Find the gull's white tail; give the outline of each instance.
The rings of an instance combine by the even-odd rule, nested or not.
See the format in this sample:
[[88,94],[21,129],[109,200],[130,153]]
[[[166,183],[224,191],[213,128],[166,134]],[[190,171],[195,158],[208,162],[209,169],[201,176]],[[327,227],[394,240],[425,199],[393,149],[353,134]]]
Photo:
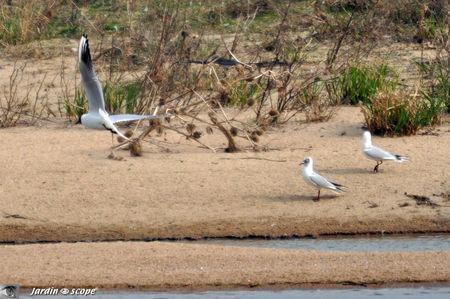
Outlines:
[[117,128],[111,120],[109,116],[106,112],[101,109],[99,109],[99,115],[100,115],[102,119],[103,125],[105,128],[105,129],[109,130],[113,133],[115,133],[117,134],[126,140],[129,141],[129,138],[122,134]]

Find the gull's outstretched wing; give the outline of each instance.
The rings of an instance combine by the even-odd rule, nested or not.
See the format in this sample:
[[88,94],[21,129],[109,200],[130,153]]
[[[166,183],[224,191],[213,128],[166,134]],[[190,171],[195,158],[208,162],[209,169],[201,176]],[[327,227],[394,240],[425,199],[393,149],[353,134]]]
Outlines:
[[105,111],[105,106],[102,88],[101,84],[97,77],[93,68],[92,62],[87,35],[83,34],[80,41],[79,48],[79,65],[82,85],[84,86],[89,104],[89,112],[97,113],[98,109]]
[[104,111],[101,109],[99,109],[98,112],[102,119],[102,123],[105,128],[105,129],[109,130],[113,133],[115,133],[117,134],[126,140],[130,140],[120,132],[111,120],[109,115]]
[[344,191],[339,187],[343,187],[342,185],[328,181],[325,177],[322,176],[317,173],[313,173],[310,177],[311,182],[317,186],[317,187],[324,188],[336,191]]
[[127,122],[142,120],[147,119],[159,119],[165,117],[165,115],[145,115],[127,114],[121,114],[117,115],[110,115],[109,118],[111,119],[112,123],[116,123]]
[[378,161],[385,160],[399,160],[400,156],[396,155],[393,154],[380,148],[373,146],[367,149],[364,149],[364,153],[369,157],[373,159]]

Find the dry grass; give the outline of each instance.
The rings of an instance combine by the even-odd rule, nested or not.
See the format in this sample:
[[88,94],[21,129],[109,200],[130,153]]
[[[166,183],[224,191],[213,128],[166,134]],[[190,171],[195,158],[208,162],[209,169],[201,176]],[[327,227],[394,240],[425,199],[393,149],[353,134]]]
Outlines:
[[54,114],[48,105],[48,98],[46,93],[42,92],[43,86],[46,76],[45,74],[39,81],[37,87],[35,87],[31,84],[27,84],[25,77],[26,64],[20,64],[15,63],[12,72],[9,77],[9,81],[7,86],[4,86],[0,97],[0,127],[12,127],[21,124],[33,125],[39,120],[47,120],[49,115],[54,115]]
[[55,1],[46,0],[42,1],[37,0],[21,1],[16,1],[8,0],[0,6],[0,45],[3,46],[20,44],[28,42],[37,38],[45,32],[54,10],[63,2],[59,0]]
[[424,127],[438,124],[441,118],[445,107],[443,102],[435,101],[432,99],[428,99],[418,95],[409,95],[403,92],[381,92],[376,95],[369,103],[361,104],[362,109],[368,129],[375,134],[384,135],[411,135],[416,134],[418,130]]

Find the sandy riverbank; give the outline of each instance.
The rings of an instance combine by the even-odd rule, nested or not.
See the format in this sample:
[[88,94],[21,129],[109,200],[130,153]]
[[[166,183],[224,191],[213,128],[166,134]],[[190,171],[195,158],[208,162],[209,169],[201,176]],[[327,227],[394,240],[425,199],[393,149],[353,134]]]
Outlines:
[[[271,148],[269,152],[212,153],[176,136],[167,134],[169,152],[156,145],[144,145],[144,157],[130,158],[128,152],[117,153],[126,157],[125,162],[106,159],[111,135],[102,131],[86,130],[80,127],[11,128],[0,131],[1,188],[0,241],[75,240],[115,240],[229,236],[282,236],[320,234],[383,232],[419,232],[450,231],[450,201],[439,195],[450,191],[450,126],[446,123],[437,130],[438,136],[430,135],[395,138],[375,138],[373,143],[410,157],[410,161],[403,164],[385,163],[378,174],[372,173],[373,162],[364,158],[360,152],[360,139],[362,118],[358,108],[344,106],[330,122],[305,125],[292,124],[270,133],[261,140]],[[338,196],[324,191],[321,202],[312,202],[317,192],[302,180],[298,163],[307,155],[315,158],[315,168],[326,176],[348,187],[346,194]],[[441,206],[417,206],[415,201],[405,196],[404,192],[427,196]],[[223,140],[217,133],[208,139],[209,143],[220,148]]]
[[191,288],[213,288],[269,286],[280,285],[290,286],[306,284],[341,284],[345,283],[366,284],[409,282],[450,282],[450,252],[381,252],[377,253],[349,252],[331,252],[254,248],[158,242],[110,242],[106,243],[39,244],[25,245],[0,245],[0,255],[2,259],[0,266],[0,281],[17,283],[23,287],[45,286],[60,287],[85,287],[90,286],[103,289],[136,287],[156,289]]

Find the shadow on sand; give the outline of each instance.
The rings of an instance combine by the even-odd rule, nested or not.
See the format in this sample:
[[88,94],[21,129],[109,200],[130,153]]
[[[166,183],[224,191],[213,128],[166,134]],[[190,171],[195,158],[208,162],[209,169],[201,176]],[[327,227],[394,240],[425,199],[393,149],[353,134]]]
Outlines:
[[368,174],[373,173],[373,169],[369,168],[350,168],[336,169],[329,171],[324,170],[323,173],[336,174]]
[[[269,200],[277,202],[298,201],[312,201],[316,199],[316,195],[310,195],[290,194],[286,194],[284,195],[271,196],[270,195]],[[338,195],[330,194],[324,194],[320,196],[320,200],[326,200],[333,199],[338,197]]]

